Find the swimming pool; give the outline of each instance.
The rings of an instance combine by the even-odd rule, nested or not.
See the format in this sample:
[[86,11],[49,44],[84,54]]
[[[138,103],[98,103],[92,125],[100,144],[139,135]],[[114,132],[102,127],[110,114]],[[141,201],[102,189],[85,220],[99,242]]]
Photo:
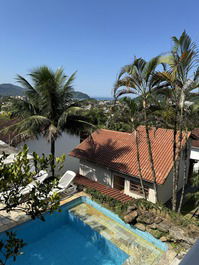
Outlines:
[[[18,237],[23,239],[27,244],[23,249],[24,254],[18,257],[16,262],[13,264],[19,265],[36,265],[40,264],[45,265],[121,265],[128,257],[128,255],[98,233],[92,229],[78,218],[68,211],[69,205],[62,207],[62,213],[53,213],[52,215],[46,214],[45,217],[45,223],[39,220],[29,221],[11,230],[16,231]],[[12,262],[8,263],[9,265],[14,263]]]
[[[86,197],[80,197],[62,206],[62,213],[45,214],[45,223],[39,220],[29,221],[11,230],[16,232],[18,237],[23,239],[27,244],[23,249],[24,254],[18,257],[16,262],[14,264],[19,265],[34,265],[38,264],[49,265],[121,265],[126,261],[129,256],[127,251],[124,251],[109,240],[82,220],[78,216],[73,213],[73,209],[77,206],[85,203],[101,212],[110,218],[111,226],[114,221],[121,225],[120,229],[125,226],[122,220],[111,212]],[[141,233],[135,230],[134,233],[138,233],[139,236],[146,237],[144,240],[154,246],[159,250],[165,251],[167,246],[163,243],[155,239],[150,235]],[[149,252],[154,250],[149,248]],[[8,263],[8,265],[13,264],[12,262]]]

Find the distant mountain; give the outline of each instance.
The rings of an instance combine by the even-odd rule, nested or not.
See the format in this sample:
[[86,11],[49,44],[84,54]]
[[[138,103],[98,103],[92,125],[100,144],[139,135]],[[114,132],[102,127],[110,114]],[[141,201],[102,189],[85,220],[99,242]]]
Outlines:
[[[9,84],[0,84],[0,96],[20,96],[24,95],[25,89],[21,87],[11,84],[7,83]],[[78,91],[74,91],[73,94],[74,98],[77,99],[89,99],[90,97],[86,94]]]
[[22,88],[18,86],[12,84],[6,83],[8,84],[0,84],[0,96],[21,96],[23,95],[25,90]]
[[71,92],[73,93],[73,97],[76,99],[90,99],[90,97],[85,93],[77,91],[73,91],[75,92]]

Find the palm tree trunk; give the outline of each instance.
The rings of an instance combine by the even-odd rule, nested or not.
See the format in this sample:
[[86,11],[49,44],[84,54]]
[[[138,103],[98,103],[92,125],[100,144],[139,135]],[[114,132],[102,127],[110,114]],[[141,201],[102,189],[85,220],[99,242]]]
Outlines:
[[137,131],[135,128],[136,147],[137,161],[139,174],[140,182],[140,183],[145,200],[146,198],[146,194],[144,189],[143,180],[141,169],[140,161],[139,148],[139,144],[137,135]]
[[[187,176],[187,157],[188,157],[187,155],[188,151],[187,144],[186,142],[185,150],[185,158],[184,167],[183,182],[183,186],[182,188],[180,200],[178,209],[178,213],[182,212],[181,211],[182,204],[184,197],[185,191],[185,187]],[[186,134],[186,140],[187,142],[187,132]]]
[[51,137],[51,153],[52,157],[51,162],[51,172],[53,179],[55,176],[55,141],[53,137]]
[[173,137],[173,179],[172,196],[172,210],[175,211],[176,211],[177,197],[177,181],[176,172],[177,174],[176,169],[176,143],[177,127],[177,116],[176,114],[175,121]]
[[[181,98],[180,98],[180,102],[178,106],[175,107],[177,108],[176,115],[176,128],[178,122],[178,130],[179,136],[175,145],[176,148],[175,157],[174,159],[176,159],[175,164],[175,172],[176,170],[175,179],[175,203],[173,209],[175,212],[177,209],[177,200],[178,184],[180,176],[180,170],[181,152],[183,136],[182,137],[183,132],[182,131],[183,125],[184,107],[184,100],[181,100]],[[179,106],[180,110],[179,112],[178,108]],[[178,112],[179,114],[179,120],[178,117]],[[177,135],[177,130],[176,133]],[[182,95],[181,96],[182,98]]]
[[157,188],[156,175],[155,170],[153,157],[151,143],[150,139],[148,123],[147,116],[146,104],[146,100],[144,99],[143,101],[144,115],[145,122],[146,136],[148,149],[149,157],[150,164],[153,178],[153,183],[155,195],[156,202],[158,201],[157,194]]

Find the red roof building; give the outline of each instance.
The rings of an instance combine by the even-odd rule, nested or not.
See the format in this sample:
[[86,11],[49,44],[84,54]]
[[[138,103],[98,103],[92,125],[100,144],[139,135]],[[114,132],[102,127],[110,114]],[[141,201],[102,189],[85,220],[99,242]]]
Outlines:
[[[80,174],[91,179],[115,188],[120,185],[122,190],[128,195],[132,195],[130,190],[136,190],[140,198],[139,172],[137,158],[136,132],[129,133],[102,129],[96,131],[89,137],[79,144],[75,149],[71,151],[70,155],[80,159]],[[156,175],[156,181],[161,190],[163,185],[170,189],[167,193],[171,195],[170,190],[172,191],[172,180],[168,181],[169,175],[171,179],[173,164],[173,130],[160,128],[156,129],[155,128],[150,130],[150,138],[153,158]],[[149,189],[153,189],[153,177],[149,157],[145,126],[139,126],[137,130],[138,147],[139,153],[142,177],[146,188],[147,193],[150,197]],[[163,202],[169,199],[168,196],[164,196]],[[184,148],[186,142],[184,134],[183,146]],[[136,186],[138,186],[137,191]]]

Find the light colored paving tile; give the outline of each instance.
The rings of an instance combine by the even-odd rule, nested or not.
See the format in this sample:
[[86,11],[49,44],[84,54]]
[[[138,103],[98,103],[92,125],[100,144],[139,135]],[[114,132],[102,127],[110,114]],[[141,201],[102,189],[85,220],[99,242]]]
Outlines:
[[137,235],[112,219],[100,212],[96,209],[85,203],[81,203],[83,204],[78,205],[71,209],[74,214],[81,217],[84,221],[86,223],[98,232],[107,239],[111,241],[117,246],[127,253],[130,256],[134,257],[134,262],[140,260],[142,265],[147,265],[154,264],[155,260],[159,259],[163,252],[155,247],[150,243]]

